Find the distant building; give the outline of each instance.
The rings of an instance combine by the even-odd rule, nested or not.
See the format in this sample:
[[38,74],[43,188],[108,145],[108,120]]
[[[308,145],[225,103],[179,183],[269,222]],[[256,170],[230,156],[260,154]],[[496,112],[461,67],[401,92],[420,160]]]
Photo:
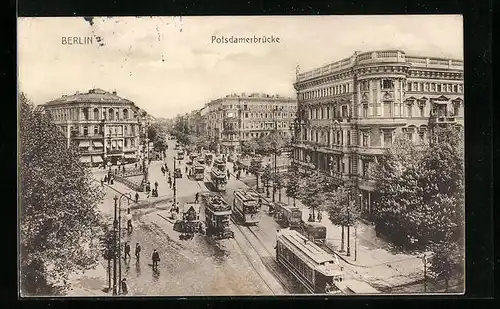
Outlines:
[[206,128],[208,136],[215,142],[219,144],[221,151],[229,153],[241,150],[242,142],[267,135],[276,129],[282,135],[286,137],[292,137],[291,125],[295,117],[297,103],[295,99],[266,94],[256,93],[248,94],[242,93],[241,95],[233,94],[210,102],[206,104]]
[[360,53],[356,52],[353,56],[310,71],[298,74],[294,86],[297,92],[298,102],[298,114],[294,158],[296,163],[304,169],[317,169],[329,176],[339,185],[350,184],[357,190],[354,195],[363,212],[368,215],[372,212],[371,205],[373,199],[377,198],[373,179],[369,173],[369,167],[383,151],[393,143],[395,134],[403,134],[410,140],[416,143],[427,143],[433,127],[440,125],[452,125],[462,128],[464,123],[463,94],[463,60],[432,58],[421,56],[410,56],[399,50],[388,50]]
[[92,89],[85,93],[77,92],[71,95],[64,95],[43,105],[43,110],[51,115],[53,120],[67,138],[68,145],[73,144],[80,150],[82,162],[89,163],[96,165],[108,162],[115,163],[119,161],[135,161],[138,157],[141,118],[145,112],[136,106],[132,101],[119,97],[116,92],[108,92],[101,89]]

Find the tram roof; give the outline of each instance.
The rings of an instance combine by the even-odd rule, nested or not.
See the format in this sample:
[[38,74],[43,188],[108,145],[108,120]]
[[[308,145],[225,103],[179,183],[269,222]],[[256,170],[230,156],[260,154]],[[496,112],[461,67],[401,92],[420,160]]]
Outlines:
[[188,212],[190,208],[194,208],[193,209],[197,214],[198,212],[199,214],[201,205],[200,204],[190,203],[185,203],[183,206],[182,212],[184,213]]
[[309,240],[298,232],[294,230],[282,230],[279,234],[286,242],[294,247],[304,254],[310,259],[314,261],[317,265],[325,262],[331,262],[335,263],[334,257],[326,252],[313,242]]
[[234,194],[243,201],[245,202],[256,201],[255,196],[252,195],[251,192],[246,192],[242,190],[236,190]]
[[225,173],[217,169],[215,169],[213,168],[211,172],[217,176],[224,176],[225,178]]

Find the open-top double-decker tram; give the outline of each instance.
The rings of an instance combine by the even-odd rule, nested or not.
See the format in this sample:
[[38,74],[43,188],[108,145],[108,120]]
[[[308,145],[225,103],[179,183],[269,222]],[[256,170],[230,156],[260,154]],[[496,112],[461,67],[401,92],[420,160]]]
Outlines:
[[214,190],[218,192],[221,192],[226,190],[226,185],[227,181],[225,173],[214,167],[211,171],[210,180],[212,184]]
[[204,179],[204,173],[205,169],[203,165],[197,164],[195,164],[192,168],[192,174],[194,179],[198,181]]
[[207,236],[211,236],[215,239],[221,239],[234,238],[234,233],[231,229],[230,224],[231,208],[224,199],[220,196],[216,194],[212,193],[201,193],[201,202],[204,208],[205,214],[206,226],[206,230]]
[[310,293],[331,294],[342,293],[337,284],[344,280],[343,269],[339,264],[338,259],[326,252],[313,242],[294,230],[283,229],[277,232],[276,257],[278,264],[282,266],[300,282]]
[[245,224],[256,224],[260,221],[261,215],[261,207],[258,202],[254,195],[251,194],[252,192],[240,190],[236,190],[234,193],[233,208],[232,206],[233,213],[237,218],[241,222]]

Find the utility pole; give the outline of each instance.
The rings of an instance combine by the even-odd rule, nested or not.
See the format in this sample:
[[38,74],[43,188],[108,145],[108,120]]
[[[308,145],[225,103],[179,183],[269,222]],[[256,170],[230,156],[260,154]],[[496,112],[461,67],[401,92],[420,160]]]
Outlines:
[[[118,227],[119,232],[118,243],[119,250],[118,259],[118,264],[119,268],[118,275],[119,278],[118,293],[121,294],[121,284],[122,276],[121,278],[122,273],[121,268],[121,202],[123,197],[127,197],[128,199],[128,204],[132,198],[132,197],[130,193],[123,193],[120,197],[118,203],[118,223],[119,229]],[[115,195],[115,199],[117,198]]]
[[117,216],[117,201],[118,199],[115,195],[114,200],[114,220],[113,224],[114,236],[114,246],[113,263],[114,267],[113,268],[113,295],[117,295],[117,229],[118,225]]
[[143,148],[143,156],[144,154],[143,163],[143,183],[144,193],[146,190],[146,188],[148,180],[148,168],[149,152],[149,146],[148,131],[149,123],[145,119],[144,126],[145,132],[145,136]]
[[347,256],[350,256],[350,208],[349,210],[350,204],[350,190],[348,191],[347,200],[347,253],[346,251]]
[[173,170],[174,168],[173,175],[173,193],[174,203],[174,207],[176,204],[176,174],[175,176],[176,168],[176,159],[174,155],[173,162]]

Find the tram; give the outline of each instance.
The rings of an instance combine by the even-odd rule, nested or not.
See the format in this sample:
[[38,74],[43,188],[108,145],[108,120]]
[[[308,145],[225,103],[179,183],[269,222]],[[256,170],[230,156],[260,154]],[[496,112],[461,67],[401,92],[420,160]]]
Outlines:
[[197,163],[201,165],[205,165],[205,159],[201,156],[197,159]]
[[211,177],[210,179],[212,184],[215,191],[220,192],[225,191],[226,189],[226,185],[227,181],[225,173],[214,167],[211,172]]
[[196,162],[196,160],[198,156],[198,154],[194,152],[193,152],[189,155],[189,159],[190,159],[192,164],[195,164]]
[[260,221],[261,213],[261,207],[258,203],[258,199],[256,199],[251,193],[253,192],[246,192],[242,190],[236,190],[234,193],[234,197],[232,210],[234,215],[237,215],[241,222],[245,224],[251,224],[255,225]]
[[184,152],[183,150],[179,150],[177,153],[177,160],[183,160],[184,158]]
[[224,173],[226,169],[226,164],[223,160],[219,159],[215,159],[213,163],[213,168],[215,168],[219,170]]
[[212,164],[213,156],[212,154],[207,154],[206,153],[205,158],[206,165],[210,165]]
[[327,230],[325,226],[318,222],[305,222],[302,227],[303,227],[303,234],[310,240],[319,243],[325,243],[326,240]]
[[277,221],[281,221],[286,227],[295,228],[300,228],[302,224],[302,211],[297,207],[291,206],[281,202],[277,202],[279,203],[275,203],[274,216]]
[[212,193],[201,193],[201,202],[204,207],[205,211],[206,229],[207,236],[211,236],[215,239],[221,239],[234,238],[234,233],[231,229],[230,224],[231,208],[224,199],[220,196],[216,194]]
[[192,174],[195,180],[199,181],[204,179],[204,170],[205,172],[204,166],[199,164],[195,164],[192,168]]
[[327,294],[340,294],[343,292],[338,288],[338,284],[344,280],[343,269],[339,264],[338,258],[331,255],[326,252],[313,242],[294,230],[285,229],[278,231],[276,249],[276,259],[279,265],[286,269],[286,271],[293,275],[310,293]]

